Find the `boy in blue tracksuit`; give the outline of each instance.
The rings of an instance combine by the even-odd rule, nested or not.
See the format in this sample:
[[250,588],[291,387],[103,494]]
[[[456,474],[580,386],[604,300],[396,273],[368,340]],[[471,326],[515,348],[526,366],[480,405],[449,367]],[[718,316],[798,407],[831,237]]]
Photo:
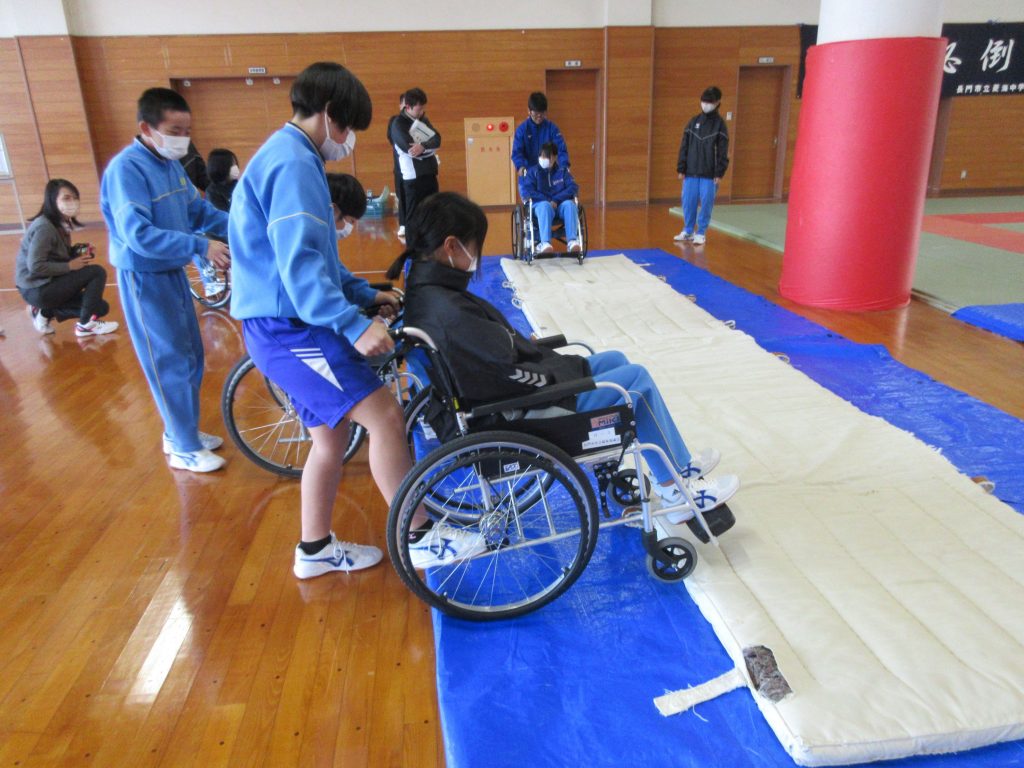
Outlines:
[[527,171],[536,166],[542,146],[547,143],[553,143],[557,148],[558,163],[564,168],[568,169],[570,164],[568,151],[560,130],[555,123],[547,119],[548,102],[544,93],[536,92],[530,94],[528,101],[529,116],[517,128],[514,134],[511,157],[519,177],[525,177]]
[[[242,321],[245,344],[257,368],[286,392],[311,436],[312,446],[303,470],[301,502],[301,539],[294,553],[293,573],[302,580],[335,571],[351,571],[373,566],[382,559],[380,548],[339,541],[330,527],[349,435],[348,418],[365,427],[369,435],[370,470],[382,494],[389,503],[411,466],[402,410],[364,358],[386,353],[394,347],[385,324],[366,317],[360,309],[379,300],[378,293],[350,273],[338,260],[337,231],[324,162],[346,158],[355,144],[355,132],[369,127],[373,107],[364,85],[342,65],[321,62],[312,65],[298,75],[291,89],[292,119],[268,139],[249,163],[234,192],[229,225],[233,256],[232,315]],[[437,556],[450,555],[453,550],[444,547]]]
[[578,186],[568,169],[561,166],[558,161],[558,150],[555,144],[548,142],[541,147],[538,164],[528,170],[520,185],[522,198],[533,202],[533,213],[537,221],[538,242],[535,248],[535,253],[548,253],[554,251],[551,243],[553,223],[556,211],[564,223],[568,252],[581,252],[582,245],[579,239],[577,206],[574,198],[578,191]]
[[224,459],[210,452],[221,446],[222,438],[199,432],[199,392],[204,370],[204,352],[184,266],[195,256],[204,257],[223,270],[231,264],[227,246],[199,234],[226,235],[227,215],[205,201],[187,177],[179,160],[188,152],[191,115],[187,102],[177,92],[162,87],[145,90],[138,102],[139,136],[109,162],[101,180],[101,210],[109,231],[111,264],[117,268],[117,280],[127,325],[135,350],[164,424],[163,448],[172,468],[206,473],[224,466]]

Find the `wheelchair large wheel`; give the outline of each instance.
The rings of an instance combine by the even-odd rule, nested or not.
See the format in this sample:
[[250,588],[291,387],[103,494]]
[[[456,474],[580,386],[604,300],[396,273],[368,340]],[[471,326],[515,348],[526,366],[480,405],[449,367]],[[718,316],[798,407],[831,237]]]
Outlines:
[[185,267],[190,292],[195,301],[204,306],[212,308],[219,308],[228,304],[231,295],[230,272],[214,267],[212,275],[208,277],[209,288],[203,281],[200,271],[194,262],[190,261]]
[[581,243],[581,250],[577,255],[578,263],[582,265],[587,255],[589,246],[588,233],[585,209],[581,204],[578,209],[579,223],[579,231],[578,236]]
[[517,205],[513,209],[511,221],[512,251],[512,255],[514,259],[521,259],[523,252],[523,238],[522,211],[521,207]]
[[[594,551],[598,530],[597,505],[591,485],[579,466],[558,447],[530,435],[494,430],[461,437],[432,451],[409,472],[393,499],[389,513],[387,533],[389,555],[401,578],[420,599],[448,614],[466,619],[487,620],[515,617],[537,609],[557,598],[579,577]],[[415,512],[423,504],[436,524],[448,525],[481,535],[489,548],[478,555],[418,571],[411,562],[409,537]],[[476,510],[473,516],[458,516],[427,502],[430,497],[445,497],[453,508]],[[541,489],[525,503],[519,490],[525,485]]]

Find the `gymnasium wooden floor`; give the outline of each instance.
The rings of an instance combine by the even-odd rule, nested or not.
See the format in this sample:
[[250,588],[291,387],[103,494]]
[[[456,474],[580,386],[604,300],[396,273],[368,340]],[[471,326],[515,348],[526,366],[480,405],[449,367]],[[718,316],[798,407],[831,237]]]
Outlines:
[[[159,444],[162,429],[125,331],[107,337],[77,340],[69,322],[46,338],[34,332],[17,292],[0,290],[0,408],[0,767],[65,765],[126,766],[306,765],[427,767],[444,765],[434,684],[432,635],[428,610],[409,595],[387,562],[369,571],[298,583],[290,572],[298,531],[298,484],[261,471],[227,445],[228,468],[207,477],[168,469]],[[918,301],[898,311],[858,314],[806,310],[779,299],[776,288],[782,261],[778,254],[714,231],[702,249],[672,243],[680,222],[662,206],[588,210],[592,249],[660,247],[859,342],[885,345],[897,359],[1018,417],[1024,417],[1024,346],[967,326]],[[225,375],[244,350],[236,325],[221,311],[200,312],[207,356],[202,423],[204,430],[224,435],[218,400]],[[384,545],[384,508],[360,456],[348,467],[335,514],[335,528],[342,537]],[[399,250],[393,219],[366,223],[343,246],[343,257],[354,271],[383,270]],[[487,254],[508,253],[509,214],[493,213]],[[0,288],[11,289],[18,237],[1,237]],[[95,228],[80,234],[106,254],[105,234]],[[113,318],[121,320],[116,289],[110,289]]]

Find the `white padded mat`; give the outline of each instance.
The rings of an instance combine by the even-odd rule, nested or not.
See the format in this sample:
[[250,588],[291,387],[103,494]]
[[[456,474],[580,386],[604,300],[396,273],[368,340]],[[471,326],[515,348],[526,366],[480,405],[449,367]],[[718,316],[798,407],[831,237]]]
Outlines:
[[[762,645],[770,648],[794,693],[776,705],[755,694],[759,707],[787,751],[801,765],[829,765],[961,750],[1024,736],[1024,518],[988,494],[917,438],[855,408],[714,318],[624,256],[589,259],[583,267],[567,261],[524,264],[506,259],[502,264],[539,336],[560,333],[602,349],[619,349],[652,371],[690,448],[712,445],[723,451],[719,472],[739,474],[742,488],[730,504],[739,522],[721,538],[721,549],[698,544],[699,566],[685,584],[734,661],[742,668],[742,647]],[[671,526],[673,535],[689,535],[685,526]]]

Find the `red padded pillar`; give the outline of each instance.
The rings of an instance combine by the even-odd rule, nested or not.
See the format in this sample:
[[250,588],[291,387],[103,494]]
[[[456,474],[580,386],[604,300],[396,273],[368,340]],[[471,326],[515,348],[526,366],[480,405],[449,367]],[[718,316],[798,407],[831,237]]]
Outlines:
[[946,40],[939,38],[916,37],[855,40],[817,45],[809,49],[790,190],[786,238],[780,294],[801,304],[842,310],[879,310],[905,306],[909,301],[922,218],[938,105]]

